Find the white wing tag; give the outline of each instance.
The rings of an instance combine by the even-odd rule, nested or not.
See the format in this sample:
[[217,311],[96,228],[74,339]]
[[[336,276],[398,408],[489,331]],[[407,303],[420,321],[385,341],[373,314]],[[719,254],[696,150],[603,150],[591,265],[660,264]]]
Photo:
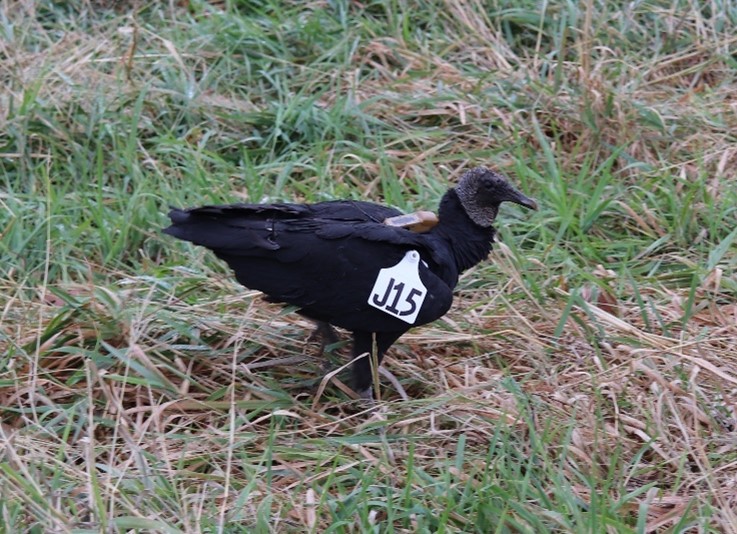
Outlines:
[[368,304],[384,312],[410,324],[414,323],[427,294],[427,289],[419,278],[419,266],[420,256],[417,251],[412,250],[407,252],[401,261],[393,267],[385,268],[380,270],[368,299]]

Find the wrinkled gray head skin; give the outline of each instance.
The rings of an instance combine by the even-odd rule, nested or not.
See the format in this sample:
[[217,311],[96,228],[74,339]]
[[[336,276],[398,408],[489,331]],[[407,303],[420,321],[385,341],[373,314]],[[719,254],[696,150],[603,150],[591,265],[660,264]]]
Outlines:
[[482,227],[491,227],[497,215],[499,206],[502,202],[507,201],[513,202],[531,209],[537,209],[536,202],[523,194],[510,184],[505,176],[485,167],[477,167],[463,174],[455,190],[466,212],[473,222]]

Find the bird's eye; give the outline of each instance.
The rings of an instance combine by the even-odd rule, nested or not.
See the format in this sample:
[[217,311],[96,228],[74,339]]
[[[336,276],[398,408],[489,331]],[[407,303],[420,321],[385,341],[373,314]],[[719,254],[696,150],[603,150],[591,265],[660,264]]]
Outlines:
[[497,184],[493,181],[488,180],[484,182],[484,189],[489,192],[493,192],[497,190],[498,189]]

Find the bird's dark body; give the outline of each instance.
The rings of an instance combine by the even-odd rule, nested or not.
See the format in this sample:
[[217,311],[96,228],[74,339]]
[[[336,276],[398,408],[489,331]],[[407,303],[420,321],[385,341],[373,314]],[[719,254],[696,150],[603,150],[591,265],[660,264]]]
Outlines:
[[[396,265],[408,250],[417,250],[422,260],[419,267],[420,278],[428,290],[428,295],[420,310],[416,325],[429,323],[445,314],[452,303],[452,289],[457,282],[458,272],[447,253],[448,245],[442,237],[433,233],[421,234],[357,217],[357,212],[350,218],[352,207],[343,202],[328,202],[310,206],[289,204],[209,206],[187,211],[173,211],[171,216],[175,224],[164,232],[210,249],[233,269],[237,280],[246,287],[262,291],[270,300],[298,306],[305,316],[353,331],[368,328],[373,332],[394,332],[407,330],[407,323],[366,304],[379,270]],[[387,210],[388,217],[399,212],[379,205],[371,206]]]
[[[440,206],[440,223],[427,232],[421,233],[382,224],[384,219],[400,214],[396,209],[366,202],[334,201],[309,205],[289,204],[236,204],[224,206],[210,206],[169,212],[173,224],[163,232],[210,249],[232,268],[238,281],[245,286],[262,291],[269,300],[297,306],[302,314],[312,319],[347,329],[353,333],[355,357],[372,350],[372,334],[375,334],[380,358],[393,342],[411,327],[431,322],[443,316],[450,308],[459,273],[484,259],[490,251],[494,233],[492,226],[478,225],[470,218],[455,191],[451,189],[444,196]],[[368,304],[368,299],[380,270],[396,266],[411,249],[420,253],[419,276],[427,292],[415,321],[410,324]],[[371,386],[371,374],[367,357],[355,364],[354,377],[357,389],[364,391]]]

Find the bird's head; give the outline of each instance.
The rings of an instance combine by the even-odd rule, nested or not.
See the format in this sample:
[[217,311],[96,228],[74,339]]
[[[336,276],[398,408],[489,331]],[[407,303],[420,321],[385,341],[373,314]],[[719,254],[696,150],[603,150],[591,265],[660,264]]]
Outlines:
[[455,189],[456,193],[469,217],[478,225],[484,227],[491,227],[497,215],[499,205],[505,201],[513,202],[531,209],[537,209],[537,205],[534,200],[526,196],[509,183],[505,176],[485,167],[477,167],[464,173]]

